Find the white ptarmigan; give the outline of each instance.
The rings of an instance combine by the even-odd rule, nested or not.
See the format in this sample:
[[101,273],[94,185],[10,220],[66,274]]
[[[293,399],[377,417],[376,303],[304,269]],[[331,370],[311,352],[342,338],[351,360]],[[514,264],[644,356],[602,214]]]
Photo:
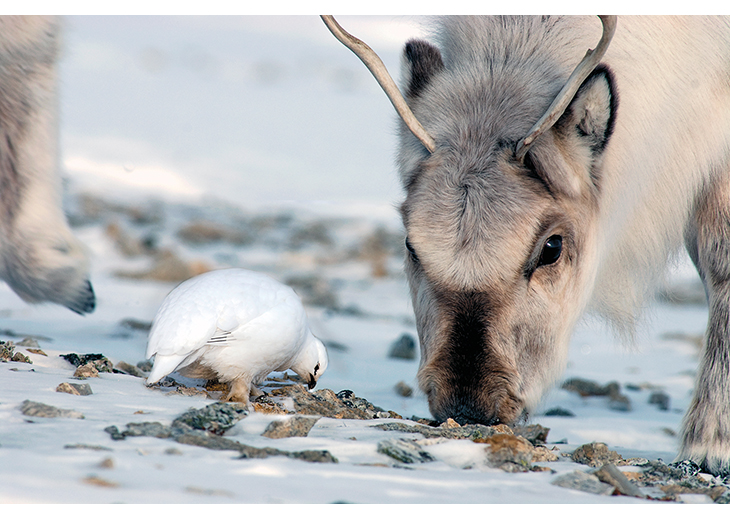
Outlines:
[[208,272],[185,281],[170,292],[157,312],[150,331],[147,349],[147,358],[156,357],[146,384],[153,384],[174,371],[192,378],[217,379],[230,385],[226,399],[248,404],[250,395],[260,395],[261,391],[251,384],[259,384],[271,372],[293,369],[312,389],[328,365],[327,351],[321,341],[313,336],[309,328],[305,311],[299,298],[292,289],[261,273],[238,268],[231,268]]

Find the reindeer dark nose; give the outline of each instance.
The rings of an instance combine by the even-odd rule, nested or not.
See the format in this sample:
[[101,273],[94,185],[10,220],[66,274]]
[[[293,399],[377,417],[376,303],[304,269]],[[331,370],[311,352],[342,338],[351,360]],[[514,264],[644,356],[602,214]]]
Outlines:
[[458,397],[451,400],[439,409],[432,409],[433,416],[440,422],[445,422],[449,417],[461,425],[470,424],[481,424],[491,426],[502,423],[498,416],[491,412],[480,408],[476,403],[476,399],[472,398],[460,398]]

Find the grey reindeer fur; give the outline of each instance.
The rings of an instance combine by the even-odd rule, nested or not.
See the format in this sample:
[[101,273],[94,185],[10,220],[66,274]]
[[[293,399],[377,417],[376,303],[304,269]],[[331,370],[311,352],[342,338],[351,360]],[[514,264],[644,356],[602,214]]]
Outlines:
[[89,280],[87,255],[82,245],[71,233],[62,210],[60,179],[58,175],[56,62],[59,50],[59,22],[53,18],[34,16],[2,16],[0,20],[0,277],[25,301],[35,303],[47,301],[65,306],[80,314],[94,311],[95,296]]
[[[412,111],[437,143],[432,155],[401,125],[398,165],[406,196],[401,211],[408,238],[406,266],[421,345],[419,380],[436,418],[487,423],[512,422],[533,408],[563,371],[574,324],[586,310],[603,315],[622,335],[630,337],[636,320],[672,258],[685,243],[706,287],[710,306],[708,330],[693,400],[684,422],[678,459],[693,459],[715,474],[730,472],[730,64],[730,21],[720,17],[619,17],[615,36],[599,68],[587,79],[556,126],[537,139],[523,165],[514,159],[514,146],[538,120],[585,53],[599,42],[601,27],[596,17],[450,17],[435,22],[433,44],[412,40],[405,48],[401,83]],[[562,253],[555,262],[544,260],[547,241],[562,237]]]

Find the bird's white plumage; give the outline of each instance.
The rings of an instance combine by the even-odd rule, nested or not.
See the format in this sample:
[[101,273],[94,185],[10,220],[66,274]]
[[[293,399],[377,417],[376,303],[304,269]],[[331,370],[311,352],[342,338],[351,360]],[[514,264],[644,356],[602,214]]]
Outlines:
[[233,268],[212,271],[187,280],[170,292],[156,314],[148,339],[147,358],[155,356],[154,366],[147,380],[148,384],[156,382],[166,375],[197,362],[200,366],[214,371],[222,382],[238,382],[248,388],[251,381],[258,382],[272,371],[282,371],[291,368],[312,385],[327,367],[327,354],[322,343],[311,334],[304,309],[299,298],[292,289],[263,274],[242,269]]

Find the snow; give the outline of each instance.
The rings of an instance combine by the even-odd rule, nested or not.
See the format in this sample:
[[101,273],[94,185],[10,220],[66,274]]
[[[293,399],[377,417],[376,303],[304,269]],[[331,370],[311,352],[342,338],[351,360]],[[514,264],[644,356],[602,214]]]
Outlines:
[[[407,416],[430,416],[424,394],[403,398],[392,389],[401,380],[414,387],[418,362],[386,358],[389,345],[403,333],[416,334],[408,292],[399,261],[388,263],[389,277],[372,279],[366,262],[348,261],[326,264],[314,253],[258,244],[249,248],[183,245],[174,237],[177,226],[195,206],[223,216],[231,207],[250,215],[287,212],[303,222],[339,218],[338,240],[353,240],[378,226],[401,232],[396,206],[401,195],[394,166],[395,122],[392,107],[357,59],[332,38],[317,17],[162,17],[69,17],[61,66],[62,159],[70,207],[86,192],[118,204],[168,210],[164,229],[153,228],[161,241],[186,258],[203,260],[211,265],[259,268],[281,278],[293,272],[311,271],[333,282],[343,307],[355,304],[363,314],[332,313],[314,305],[307,309],[315,336],[346,345],[347,351],[330,349],[330,366],[316,388],[349,389],[379,406]],[[424,446],[438,461],[405,469],[392,467],[392,460],[376,452],[377,441],[400,435],[370,428],[376,421],[320,419],[307,438],[269,439],[259,436],[273,416],[254,414],[237,424],[227,435],[245,444],[289,450],[328,449],[340,463],[314,464],[278,457],[242,461],[231,454],[144,436],[113,442],[104,427],[139,421],[169,422],[187,409],[212,403],[201,397],[168,396],[146,388],[141,379],[116,373],[89,380],[94,395],[78,396],[55,392],[56,385],[71,380],[74,368],[57,355],[65,353],[102,353],[116,363],[143,361],[147,334],[119,327],[126,318],[149,322],[174,283],[124,279],[113,275],[116,270],[139,270],[149,259],[122,257],[104,232],[104,222],[90,222],[74,229],[92,252],[97,311],[84,318],[54,305],[27,306],[4,285],[0,287],[1,338],[19,341],[26,335],[36,336],[47,357],[28,353],[34,364],[0,363],[0,503],[9,503],[553,503],[637,503],[635,499],[582,493],[550,485],[555,476],[584,467],[566,460],[549,464],[557,473],[509,474],[487,466],[480,445],[456,440]],[[611,411],[603,398],[581,398],[560,388],[552,391],[531,420],[551,429],[548,439],[566,453],[585,442],[602,441],[623,455],[672,461],[677,450],[677,432],[689,401],[698,359],[694,345],[666,334],[702,335],[707,308],[655,304],[633,350],[621,346],[600,323],[587,320],[576,330],[564,379],[580,377],[603,383],[618,381],[634,406],[630,412]],[[422,33],[418,18],[342,17],[341,24],[373,45],[391,70],[397,71],[400,45],[408,38]],[[24,417],[18,407],[27,399],[83,413],[85,419]],[[626,383],[662,388],[672,398],[669,412],[648,404],[649,390],[627,391]],[[575,417],[544,416],[544,411],[559,406],[574,411]],[[100,446],[110,450],[70,449],[77,444]],[[690,276],[684,264],[677,278]],[[126,230],[137,229],[121,217]],[[111,457],[112,469],[100,464]]]

